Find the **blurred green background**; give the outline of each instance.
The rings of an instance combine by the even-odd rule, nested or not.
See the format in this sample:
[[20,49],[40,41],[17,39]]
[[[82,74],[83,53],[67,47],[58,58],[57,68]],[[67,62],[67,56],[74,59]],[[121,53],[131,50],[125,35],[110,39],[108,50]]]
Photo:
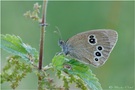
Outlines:
[[[134,85],[134,29],[134,2],[132,1],[50,1],[49,3],[48,1],[47,16],[47,22],[49,25],[46,29],[45,43],[44,46],[45,46],[44,51],[45,49],[44,56],[44,65],[50,64],[53,57],[56,53],[61,51],[61,50],[57,44],[59,37],[57,34],[53,33],[56,29],[55,26],[57,26],[60,30],[62,34],[63,39],[66,40],[72,36],[78,33],[89,30],[96,29],[113,29],[117,31],[119,35],[119,38],[117,43],[108,60],[102,67],[96,68],[95,68],[91,66],[91,68],[93,72],[99,80],[104,90],[132,90],[135,88]],[[40,28],[39,24],[36,22],[24,17],[23,15],[26,11],[31,10],[33,10],[33,4],[37,3],[35,1],[2,1],[1,4],[1,22],[2,20],[1,27],[1,33],[4,34],[12,34],[20,36],[24,42],[39,50],[39,46]],[[32,73],[33,74],[28,74],[28,76],[22,80],[17,90],[27,89],[36,90],[37,88],[37,77]],[[11,55],[3,50],[2,49],[1,60],[2,64],[1,69],[6,63],[6,55]],[[9,84],[10,83],[5,83],[3,84],[2,85],[2,90],[6,90],[10,89]],[[39,2],[40,5],[42,5],[42,2]]]

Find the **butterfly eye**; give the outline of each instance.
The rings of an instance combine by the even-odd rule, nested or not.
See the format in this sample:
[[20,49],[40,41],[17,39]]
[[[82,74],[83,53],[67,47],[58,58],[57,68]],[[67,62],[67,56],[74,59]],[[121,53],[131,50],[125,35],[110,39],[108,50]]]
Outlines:
[[63,45],[64,43],[64,41],[63,40],[59,40],[58,43],[59,45]]

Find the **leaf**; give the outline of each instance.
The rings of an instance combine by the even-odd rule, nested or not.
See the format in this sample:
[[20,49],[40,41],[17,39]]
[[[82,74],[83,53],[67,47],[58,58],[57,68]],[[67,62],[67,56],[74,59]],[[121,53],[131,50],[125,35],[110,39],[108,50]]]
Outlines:
[[30,46],[22,42],[21,38],[18,36],[6,34],[7,35],[1,35],[1,46],[0,47],[8,52],[13,54],[16,55],[17,55],[26,60],[37,60],[38,58],[38,53],[35,48],[33,48]]
[[69,58],[62,56],[64,55],[57,55],[59,56],[55,56],[52,61],[53,65],[57,70],[61,70],[71,75],[76,75],[81,78],[90,89],[95,90],[102,90],[101,84],[98,82],[98,80],[92,72],[89,67],[89,66],[86,65],[76,60],[72,59],[67,59]]

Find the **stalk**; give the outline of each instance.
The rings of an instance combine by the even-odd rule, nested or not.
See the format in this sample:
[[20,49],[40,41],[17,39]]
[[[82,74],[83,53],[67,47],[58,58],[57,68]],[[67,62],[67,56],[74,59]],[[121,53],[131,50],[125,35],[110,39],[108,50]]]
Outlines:
[[[42,17],[41,26],[40,39],[40,43],[39,56],[39,66],[38,64],[39,73],[42,69],[43,55],[44,47],[45,32],[45,29],[47,25],[46,22],[46,16],[47,4],[47,0],[43,0],[43,4],[42,13]],[[43,89],[42,86],[42,79],[43,77],[41,72],[40,75],[38,77],[38,90],[42,90]]]

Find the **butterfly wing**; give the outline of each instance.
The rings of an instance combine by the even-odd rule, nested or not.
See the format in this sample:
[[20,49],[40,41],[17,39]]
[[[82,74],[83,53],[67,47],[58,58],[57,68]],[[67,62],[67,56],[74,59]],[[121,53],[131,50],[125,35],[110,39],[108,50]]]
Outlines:
[[97,30],[92,30],[80,33],[70,38],[66,43],[68,47],[69,51],[69,56],[70,56],[77,59],[78,60],[88,64],[91,64],[98,67],[99,66],[103,65],[105,63],[109,56],[111,52],[117,41],[118,35],[116,31],[107,29],[99,29]]

